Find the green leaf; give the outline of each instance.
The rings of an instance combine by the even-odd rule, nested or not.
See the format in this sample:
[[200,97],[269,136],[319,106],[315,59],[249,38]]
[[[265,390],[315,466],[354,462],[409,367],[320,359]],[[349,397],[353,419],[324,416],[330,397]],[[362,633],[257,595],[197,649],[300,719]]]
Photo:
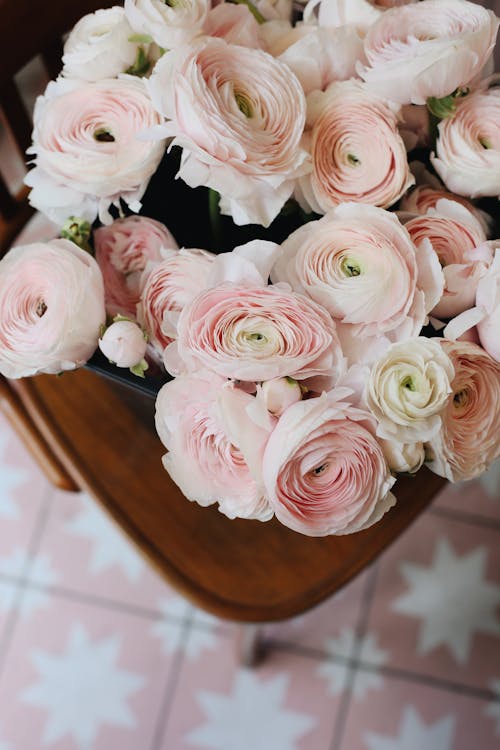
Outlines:
[[145,371],[150,367],[144,358],[143,360],[136,365],[130,368],[129,368],[131,373],[139,377],[144,378],[145,376]]
[[144,47],[139,46],[137,50],[136,60],[135,60],[134,64],[127,69],[125,73],[136,76],[141,77],[145,76],[149,71],[151,67],[151,63],[148,58],[145,52]]
[[70,216],[66,221],[61,229],[60,233],[61,237],[70,241],[77,245],[82,249],[92,254],[92,250],[89,243],[92,230],[90,223],[87,221],[78,217]]

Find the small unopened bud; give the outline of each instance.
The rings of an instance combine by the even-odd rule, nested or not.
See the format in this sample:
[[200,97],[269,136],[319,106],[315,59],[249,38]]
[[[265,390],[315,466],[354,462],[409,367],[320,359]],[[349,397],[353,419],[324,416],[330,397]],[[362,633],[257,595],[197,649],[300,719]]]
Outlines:
[[282,377],[269,380],[262,383],[262,397],[265,405],[268,411],[275,416],[281,416],[286,409],[293,404],[301,400],[302,396],[302,392],[299,383],[294,379],[287,377]]
[[144,358],[147,346],[147,341],[142,330],[135,322],[128,320],[117,320],[106,329],[99,341],[99,348],[108,359],[118,367],[128,368],[136,375],[144,377],[144,370],[148,368]]

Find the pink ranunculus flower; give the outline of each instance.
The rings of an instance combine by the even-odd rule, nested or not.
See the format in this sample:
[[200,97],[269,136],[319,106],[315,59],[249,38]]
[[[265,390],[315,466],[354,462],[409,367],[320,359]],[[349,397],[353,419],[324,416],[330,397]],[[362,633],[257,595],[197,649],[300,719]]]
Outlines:
[[353,201],[387,208],[397,201],[415,181],[408,168],[406,149],[397,127],[397,117],[386,102],[370,92],[364,83],[352,80],[331,84],[325,92],[314,91],[308,98],[308,125],[310,131],[313,171],[300,179],[300,188],[296,195],[300,203],[318,213],[325,213],[331,208],[343,202]]
[[229,3],[223,2],[210,10],[205,21],[203,29],[204,33],[209,36],[225,39],[228,43],[253,48],[259,48],[262,46],[259,34],[259,24],[246,5],[236,5]]
[[189,371],[206,368],[226,377],[244,381],[259,382],[285,376],[301,380],[318,375],[327,376],[335,383],[344,369],[344,360],[334,324],[327,312],[318,304],[281,286],[255,287],[224,283],[200,293],[191,304],[184,308],[178,322],[178,339],[166,348],[165,363],[168,371],[176,373],[172,366],[178,354]]
[[33,144],[27,152],[36,155],[34,161],[37,166],[26,174],[25,183],[31,187],[30,203],[61,225],[72,214],[92,222],[98,215],[104,223],[110,223],[109,205],[124,199],[134,211],[139,210],[141,198],[163,155],[164,142],[137,138],[141,132],[159,124],[162,120],[149,99],[143,80],[133,76],[123,76],[117,79],[104,79],[91,83],[61,78],[49,84],[44,95],[37,99],[34,114]]
[[201,32],[210,7],[210,0],[187,0],[167,2],[163,0],[125,0],[124,10],[130,25],[136,33],[149,36],[161,47],[168,50],[189,42]]
[[390,490],[395,481],[385,460],[382,449],[375,436],[376,420],[366,411],[352,406],[349,402],[350,389],[338,388],[327,394],[294,404],[281,416],[266,446],[263,463],[263,476],[268,498],[278,520],[298,532],[311,536],[352,533],[371,526],[396,502]]
[[364,44],[367,66],[360,65],[358,71],[360,75],[376,93],[401,104],[425,104],[428,97],[442,98],[471,82],[480,72],[486,63],[494,47],[498,24],[495,14],[472,2],[465,0],[424,0],[419,2],[387,10],[368,30]]
[[9,378],[18,378],[43,373],[56,373],[82,366],[92,355],[97,347],[101,324],[105,323],[104,292],[101,272],[93,257],[68,240],[55,240],[12,248],[0,262],[0,373]]
[[444,199],[458,203],[468,210],[481,225],[486,234],[488,232],[491,221],[487,214],[480,210],[470,201],[463,197],[454,194],[447,191],[442,188],[427,184],[420,184],[410,190],[408,194],[403,197],[400,204],[400,210],[420,215],[425,215],[432,209],[436,208],[437,202]]
[[271,22],[260,27],[262,36],[266,50],[288,66],[298,78],[306,95],[315,90],[324,90],[332,81],[348,80],[356,75],[356,63],[364,58],[362,38],[354,27],[346,26],[339,28],[325,28],[310,24],[298,24],[294,27],[283,22]]
[[138,46],[129,40],[133,32],[125,16],[124,9],[118,6],[98,10],[81,18],[73,28],[64,46],[63,65],[62,75],[69,78],[75,78],[87,81],[97,81],[104,78],[112,78],[126,72],[133,64],[136,58]]
[[148,84],[153,101],[158,111],[170,120],[158,133],[175,137],[172,144],[184,147],[179,176],[191,187],[205,185],[221,194],[220,206],[222,213],[231,215],[236,224],[258,223],[268,227],[292,193],[296,177],[307,169],[307,154],[300,144],[305,122],[305,98],[299,82],[289,68],[261,50],[227,44],[223,39],[204,37],[187,47],[165,54],[158,62]]
[[132,368],[140,364],[146,355],[147,342],[143,332],[139,326],[134,322],[129,320],[117,320],[108,327],[99,340],[99,348],[106,357],[118,367],[127,368]]
[[455,369],[455,377],[452,383],[453,394],[442,414],[442,429],[426,447],[427,462],[431,470],[453,482],[479,477],[500,454],[500,364],[496,362],[480,347],[474,343],[443,340],[442,344]]
[[330,27],[343,27],[347,25],[353,25],[365,34],[369,28],[381,15],[385,9],[415,2],[417,0],[309,0],[304,12],[304,19],[309,22],[313,21],[317,16],[317,21],[321,26]]
[[444,331],[444,337],[453,340],[462,339],[467,335],[473,335],[474,329],[477,334],[478,341],[484,349],[495,361],[500,362],[500,241],[497,240],[487,244],[496,249],[494,259],[484,276],[479,280],[476,291],[475,306],[465,311],[449,322]]
[[449,190],[457,194],[471,197],[492,196],[500,196],[500,87],[484,87],[459,100],[455,112],[440,122],[438,126],[439,135],[436,144],[436,156],[431,155],[431,163]]
[[474,301],[478,281],[485,274],[493,256],[486,243],[486,235],[482,225],[468,209],[455,202],[442,199],[436,203],[436,209],[429,209],[428,213],[409,220],[405,226],[418,249],[424,240],[430,241],[443,269],[445,283],[442,297],[432,311],[432,315],[441,318],[449,318],[472,306]]
[[166,346],[177,337],[177,323],[181,312],[207,285],[207,280],[215,255],[204,250],[183,248],[178,251],[171,250],[163,253],[162,261],[147,267],[142,276],[140,299],[137,309],[138,320],[148,333],[150,343],[161,356]]
[[161,223],[151,218],[140,216],[131,216],[114,221],[111,225],[98,228],[94,233],[95,255],[102,272],[105,286],[106,309],[108,314],[113,317],[118,314],[133,318],[136,316],[136,309],[140,296],[141,275],[148,263],[159,263],[164,259],[164,250],[177,248],[177,243],[166,227]]
[[262,456],[270,431],[255,424],[246,411],[254,397],[232,387],[226,379],[208,371],[201,371],[193,374],[180,376],[163,386],[158,395],[156,403],[156,429],[162,442],[169,452],[163,459],[164,467],[187,498],[204,506],[218,502],[220,511],[229,517],[253,518],[264,521],[270,519],[273,513],[264,495],[262,480]]
[[380,208],[347,202],[332,210],[319,220],[307,223],[291,234],[282,246],[282,252],[270,276],[274,282],[283,281],[289,283],[295,291],[307,295],[326,308],[336,322],[343,349],[351,364],[360,361],[372,362],[379,357],[392,342],[419,335],[427,314],[441,297],[444,281],[437,255],[428,244],[418,253],[408,233],[394,214]]

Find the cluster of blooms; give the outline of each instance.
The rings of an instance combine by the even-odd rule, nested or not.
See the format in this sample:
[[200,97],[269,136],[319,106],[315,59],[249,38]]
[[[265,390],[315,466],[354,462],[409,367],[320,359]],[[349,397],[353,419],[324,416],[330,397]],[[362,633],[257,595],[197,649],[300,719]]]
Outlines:
[[[260,0],[242,5],[204,0],[125,0],[125,4],[84,17],[71,32],[65,47],[62,74],[36,103],[32,152],[35,166],[27,176],[32,204],[62,224],[70,217],[71,237],[99,217],[92,239],[95,257],[66,238],[12,249],[0,263],[0,372],[10,378],[73,369],[87,362],[98,345],[111,361],[140,375],[154,362],[173,376],[157,397],[156,429],[167,450],[163,465],[188,498],[204,505],[216,503],[226,516],[267,520],[273,516],[298,532],[315,536],[352,533],[372,525],[396,502],[391,490],[397,472],[415,473],[424,464],[452,481],[477,477],[500,453],[500,240],[490,239],[491,219],[471,199],[500,195],[500,88],[489,68],[499,22],[493,13],[467,0],[309,0],[300,22],[292,25],[290,0]],[[170,231],[157,220],[135,215],[113,219],[110,206],[138,213],[142,196],[168,145],[182,148],[179,177],[191,187],[206,186],[220,194],[219,209],[236,223],[269,226],[290,198],[300,205],[306,221],[281,244],[257,239],[223,253],[178,246]],[[434,174],[406,154],[417,147],[428,148]],[[422,335],[430,321],[434,334]]]

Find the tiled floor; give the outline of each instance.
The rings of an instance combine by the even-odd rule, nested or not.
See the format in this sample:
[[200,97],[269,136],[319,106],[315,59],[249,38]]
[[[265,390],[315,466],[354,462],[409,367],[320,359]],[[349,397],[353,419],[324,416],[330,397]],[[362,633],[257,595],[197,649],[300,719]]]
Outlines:
[[378,562],[333,599],[300,618],[263,629],[267,657],[254,671],[239,667],[235,654],[236,628],[195,610],[160,580],[90,498],[52,490],[5,422],[0,419],[0,750],[193,750],[438,750],[493,750],[500,747],[500,476],[498,467],[483,480],[460,489],[450,488]]

